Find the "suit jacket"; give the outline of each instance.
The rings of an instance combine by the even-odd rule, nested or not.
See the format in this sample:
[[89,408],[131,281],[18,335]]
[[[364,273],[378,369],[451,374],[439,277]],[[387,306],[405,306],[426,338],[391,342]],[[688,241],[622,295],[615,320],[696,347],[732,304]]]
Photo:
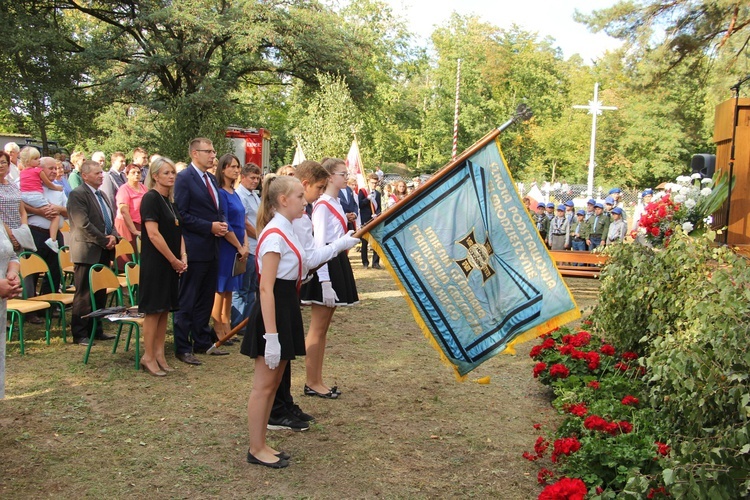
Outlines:
[[[341,204],[345,214],[348,213],[352,213],[359,214],[359,206],[358,199],[351,188],[347,186],[344,190],[340,190],[339,193],[338,198]],[[347,225],[350,230],[355,230],[354,224],[348,221]],[[346,192],[346,197],[344,196],[343,192]]]
[[99,190],[106,194],[110,202],[114,212],[117,213],[116,195],[119,188],[121,186],[125,183],[119,172],[110,170],[110,171],[104,173],[103,183]]
[[382,198],[380,193],[376,190],[374,191],[375,195],[376,205],[375,213],[373,214],[370,200],[368,197],[368,192],[364,189],[360,189],[358,195],[358,202],[362,226],[366,224],[372,219],[374,215],[380,214],[382,210]]
[[206,183],[191,164],[177,175],[174,190],[175,202],[182,217],[183,228],[182,233],[184,238],[189,260],[202,262],[212,261],[218,258],[219,239],[211,233],[212,222],[225,222],[225,207],[219,192],[214,176],[208,172],[208,177],[216,191],[216,200],[218,207],[210,197]]
[[[103,251],[114,252],[106,249],[108,241],[105,231],[105,225],[99,202],[88,186],[84,183],[71,191],[67,204],[70,228],[70,236],[69,241],[71,259],[75,263],[92,265],[99,262]],[[119,237],[114,227],[114,214],[110,213],[112,220],[112,236]]]

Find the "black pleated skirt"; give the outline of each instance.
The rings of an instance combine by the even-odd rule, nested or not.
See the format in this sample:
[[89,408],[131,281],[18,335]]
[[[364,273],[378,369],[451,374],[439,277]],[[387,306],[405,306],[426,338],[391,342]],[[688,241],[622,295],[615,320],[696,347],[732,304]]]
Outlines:
[[[296,287],[296,281],[276,279],[274,286],[274,293],[276,313],[276,322],[281,348],[281,360],[291,360],[298,356],[305,356],[305,349],[304,328],[301,314],[299,298]],[[263,336],[266,332],[262,316],[260,302],[260,296],[258,296],[252,309],[247,327],[247,331],[242,342],[240,352],[252,358],[264,355],[266,342]]]
[[[359,302],[355,280],[347,252],[341,252],[334,258],[327,263],[330,278],[332,286],[338,298],[336,302],[336,306],[348,306],[356,304]],[[306,305],[313,304],[323,305],[322,298],[322,289],[317,272],[310,281],[303,285],[300,294],[302,304]]]

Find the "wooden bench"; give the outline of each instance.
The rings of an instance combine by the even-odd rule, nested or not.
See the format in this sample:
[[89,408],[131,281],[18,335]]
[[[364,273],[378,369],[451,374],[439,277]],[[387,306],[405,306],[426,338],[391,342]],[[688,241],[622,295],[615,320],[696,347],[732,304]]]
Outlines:
[[607,256],[596,253],[577,251],[548,251],[556,264],[558,269],[563,276],[594,278],[598,278],[601,271],[601,267],[607,262]]

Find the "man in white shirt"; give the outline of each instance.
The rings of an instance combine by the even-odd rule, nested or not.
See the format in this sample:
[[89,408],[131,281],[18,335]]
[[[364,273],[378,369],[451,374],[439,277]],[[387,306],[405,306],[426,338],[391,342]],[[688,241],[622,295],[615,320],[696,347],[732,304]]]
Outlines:
[[255,301],[258,283],[255,265],[255,256],[257,241],[256,227],[258,210],[260,203],[260,198],[256,190],[261,180],[261,169],[253,163],[247,163],[241,170],[240,184],[235,191],[240,198],[245,209],[245,227],[249,245],[250,254],[246,263],[246,271],[243,276],[240,288],[232,293],[231,324],[233,328],[245,318],[248,318]]
[[[44,185],[43,194],[49,204],[43,207],[36,208],[24,203],[25,208],[28,213],[28,224],[37,249],[36,253],[45,260],[52,276],[54,290],[50,290],[46,279],[42,282],[41,294],[57,293],[60,287],[61,272],[59,266],[58,254],[54,252],[44,243],[49,236],[49,228],[53,219],[60,216],[67,217],[67,197],[63,191],[50,190]],[[50,180],[54,182],[57,177],[56,161],[50,157],[41,157],[40,162],[40,167]],[[64,245],[62,233],[58,232],[57,242],[60,247]]]

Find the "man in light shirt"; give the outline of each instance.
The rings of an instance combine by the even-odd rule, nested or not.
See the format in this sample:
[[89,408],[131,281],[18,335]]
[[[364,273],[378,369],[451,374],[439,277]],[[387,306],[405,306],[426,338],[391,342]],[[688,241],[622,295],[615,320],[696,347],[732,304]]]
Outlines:
[[235,191],[238,195],[245,209],[245,227],[249,245],[250,254],[247,260],[245,273],[242,278],[240,288],[232,293],[232,301],[231,324],[233,328],[245,318],[248,318],[255,301],[258,284],[255,263],[255,256],[257,241],[256,227],[258,210],[260,203],[260,198],[256,190],[261,180],[261,169],[253,163],[247,163],[241,170],[240,184]]

